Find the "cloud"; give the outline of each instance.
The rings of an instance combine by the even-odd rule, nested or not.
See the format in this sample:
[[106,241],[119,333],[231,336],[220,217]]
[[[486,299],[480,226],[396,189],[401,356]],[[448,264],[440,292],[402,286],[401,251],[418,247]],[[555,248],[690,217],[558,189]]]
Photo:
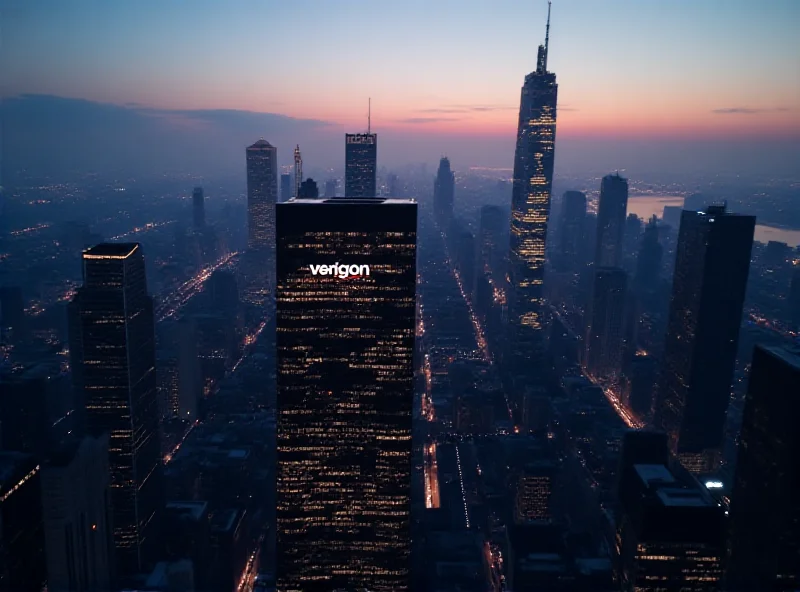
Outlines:
[[408,124],[424,124],[442,122],[446,122],[459,121],[459,118],[445,117],[412,117],[414,118],[409,118],[397,120],[397,123]]
[[445,114],[452,113],[489,112],[492,111],[511,110],[517,108],[513,106],[497,105],[446,105],[442,107],[421,109],[417,112],[424,113],[441,113]]
[[558,105],[557,107],[557,111],[568,112],[572,112],[579,111],[578,107],[574,107],[569,105]]
[[734,108],[723,108],[713,109],[711,113],[718,114],[754,114],[763,113],[786,112],[790,109],[785,107],[767,108],[734,107],[733,107]]

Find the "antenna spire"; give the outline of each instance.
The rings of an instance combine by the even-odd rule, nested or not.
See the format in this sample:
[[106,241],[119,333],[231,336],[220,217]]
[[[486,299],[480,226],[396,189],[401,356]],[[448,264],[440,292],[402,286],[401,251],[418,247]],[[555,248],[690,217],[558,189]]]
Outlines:
[[369,98],[368,101],[368,134],[372,133],[371,132],[371,98]]
[[550,17],[551,5],[551,1],[548,1],[548,12],[546,28],[546,34],[544,48],[544,69],[546,72],[549,41]]

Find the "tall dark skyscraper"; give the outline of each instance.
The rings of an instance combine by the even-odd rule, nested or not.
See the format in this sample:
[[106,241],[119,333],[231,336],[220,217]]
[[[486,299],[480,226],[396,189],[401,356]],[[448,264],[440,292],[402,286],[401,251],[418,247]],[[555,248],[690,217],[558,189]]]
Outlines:
[[195,187],[193,190],[192,199],[193,221],[195,229],[202,229],[205,225],[205,202],[203,187]]
[[498,206],[486,205],[481,208],[480,220],[479,253],[480,259],[478,273],[501,274],[500,264],[505,250],[501,248],[501,239],[504,233],[504,226],[507,222],[503,209]]
[[800,588],[800,499],[797,488],[800,478],[800,436],[796,424],[800,408],[800,349],[756,346],[754,353],[745,404],[730,513],[731,524],[726,589],[732,592],[748,592],[756,590],[794,591]]
[[585,263],[582,256],[585,252],[583,241],[584,226],[586,222],[586,198],[584,193],[577,191],[566,191],[563,196],[559,233],[559,268],[566,270],[572,270],[577,269],[579,265]]
[[621,369],[621,358],[623,343],[623,331],[627,276],[623,270],[618,268],[598,268],[595,272],[592,300],[590,306],[590,320],[587,333],[586,350],[586,367],[589,373],[598,378],[615,378]]
[[409,200],[340,198],[328,200],[296,200],[278,206],[277,362],[278,366],[277,405],[277,588],[279,592],[340,591],[407,592],[410,588],[410,540],[411,444],[416,277],[416,203]]
[[455,182],[449,159],[443,156],[440,160],[439,166],[434,184],[434,208],[436,217],[446,230],[453,215]]
[[545,261],[545,245],[550,207],[555,151],[557,86],[555,74],[547,71],[547,62],[549,39],[549,10],[545,45],[539,46],[536,70],[526,76],[521,92],[521,96],[513,178],[509,265],[509,334],[510,361],[513,368],[528,375],[539,372],[545,352],[543,324],[544,304],[543,284]]
[[620,267],[622,262],[624,229],[625,230],[628,195],[628,181],[618,174],[608,175],[602,179],[597,218],[597,227],[595,257],[595,267]]
[[635,278],[635,285],[641,291],[649,292],[655,290],[658,286],[658,282],[661,270],[663,252],[663,248],[659,240],[659,229],[657,225],[657,217],[653,216],[646,226],[643,233],[637,261]]
[[83,253],[83,284],[74,299],[79,317],[73,325],[78,334],[69,342],[80,351],[70,353],[81,368],[81,383],[75,386],[83,390],[88,433],[95,435],[110,434],[109,464],[113,514],[114,540],[117,551],[117,564],[122,574],[135,573],[149,564],[157,538],[155,518],[162,496],[159,419],[155,365],[155,345],[153,303],[147,292],[144,257],[139,243],[105,243],[91,248]]
[[114,550],[112,537],[108,455],[108,436],[96,438],[89,437],[67,443],[42,466],[41,473],[43,518],[46,547],[48,589],[56,592],[78,590],[89,592],[102,592],[111,589],[113,557]]
[[246,148],[247,182],[248,234],[248,249],[255,250],[264,250],[270,259],[274,261],[275,237],[275,205],[277,201],[278,182],[277,149],[262,139]]
[[293,190],[292,175],[288,173],[284,173],[280,175],[280,200],[284,202],[294,197]]
[[319,197],[319,192],[317,184],[313,179],[309,178],[301,183],[298,196],[297,197],[301,199],[315,199]]
[[800,267],[797,267],[794,271],[792,276],[789,295],[787,304],[788,306],[788,316],[791,328],[795,331],[800,331]]
[[710,206],[705,213],[684,210],[681,218],[662,372],[655,410],[655,423],[668,434],[671,449],[689,470],[697,473],[710,472],[716,468],[722,441],[726,413],[729,402],[756,218],[728,213],[724,206]]
[[346,134],[345,143],[346,170],[345,175],[345,197],[354,198],[371,198],[376,196],[377,146],[377,134],[368,132],[363,134]]

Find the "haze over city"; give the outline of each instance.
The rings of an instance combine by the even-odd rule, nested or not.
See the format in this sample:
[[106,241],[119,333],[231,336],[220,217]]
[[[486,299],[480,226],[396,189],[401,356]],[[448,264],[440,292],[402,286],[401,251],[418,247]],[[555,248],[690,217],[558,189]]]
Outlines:
[[[303,145],[307,165],[326,170],[342,162],[342,133],[367,128],[367,99],[372,98],[372,129],[381,133],[380,165],[391,166],[430,161],[446,153],[457,168],[480,166],[511,168],[521,73],[531,70],[546,4],[504,0],[496,2],[276,2],[107,2],[84,0],[66,3],[3,0],[3,135],[8,164],[30,165],[41,143],[64,138],[53,147],[50,167],[111,166],[125,160],[129,167],[177,170],[208,175],[238,171],[237,153],[256,130],[278,146],[280,163],[290,164],[293,145]],[[560,73],[558,174],[621,168],[646,174],[658,171],[787,174],[800,157],[800,45],[796,33],[800,6],[791,0],[755,4],[739,0],[656,2],[569,0],[554,6],[558,16],[551,33],[551,67]]]

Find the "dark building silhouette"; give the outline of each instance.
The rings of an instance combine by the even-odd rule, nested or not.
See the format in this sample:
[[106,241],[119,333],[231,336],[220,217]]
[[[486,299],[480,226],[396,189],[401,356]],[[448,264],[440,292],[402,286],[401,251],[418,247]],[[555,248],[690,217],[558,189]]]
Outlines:
[[156,515],[162,498],[161,465],[159,434],[159,414],[155,365],[155,347],[153,303],[147,292],[144,257],[139,243],[104,243],[83,252],[83,284],[74,299],[78,315],[72,329],[79,332],[69,340],[79,350],[71,353],[75,364],[80,366],[80,383],[74,385],[83,392],[87,431],[92,435],[109,434],[111,441],[109,457],[110,479],[112,495],[114,539],[117,552],[116,563],[121,574],[134,573],[150,565],[157,542]]
[[659,240],[659,230],[657,224],[657,217],[653,216],[645,227],[642,237],[637,261],[635,279],[634,283],[639,292],[651,292],[657,289],[661,271],[663,252],[663,248]]
[[479,245],[480,257],[478,270],[479,274],[488,274],[492,276],[501,276],[503,272],[501,265],[504,252],[502,241],[504,234],[504,225],[508,223],[503,208],[491,205],[486,205],[481,208]]
[[451,169],[450,160],[446,157],[441,157],[434,185],[434,209],[437,219],[446,231],[450,223],[453,217],[455,183],[454,174]]
[[325,182],[325,193],[324,198],[331,198],[336,197],[337,183],[336,179],[331,179]]
[[204,192],[202,187],[196,187],[193,189],[192,198],[193,224],[195,229],[202,229],[205,225],[205,201]]
[[744,410],[730,512],[730,538],[725,590],[732,592],[769,591],[792,591],[800,589],[800,500],[797,489],[800,478],[800,436],[796,424],[800,408],[800,349],[762,346],[757,345],[754,352]]
[[618,174],[608,175],[602,178],[600,196],[598,206],[595,257],[595,267],[620,267],[623,259],[623,241],[625,228],[628,196],[628,181]]
[[280,201],[285,202],[294,197],[293,190],[292,175],[288,173],[284,173],[280,175]]
[[598,268],[595,272],[594,283],[586,342],[586,369],[594,377],[605,379],[615,378],[620,373],[623,344],[623,336],[627,275],[621,268]]
[[551,519],[551,501],[553,490],[553,483],[558,471],[556,464],[548,461],[528,462],[520,471],[515,485],[514,498],[514,519],[517,524],[522,524],[539,521],[547,521]]
[[41,468],[42,507],[47,566],[48,592],[104,592],[111,589],[114,552],[110,498],[108,454],[108,436],[88,437],[71,441],[54,453]]
[[620,486],[620,517],[617,528],[617,536],[619,556],[618,576],[623,592],[702,591],[719,592],[722,573],[722,556],[724,549],[724,511],[694,479],[684,480],[663,464],[636,464],[630,466]]
[[0,592],[41,592],[46,580],[44,538],[42,523],[40,469],[38,462],[34,457],[17,452],[0,452]]
[[265,140],[261,139],[246,149],[247,181],[248,235],[248,249],[264,250],[265,254],[274,260],[275,228],[275,205],[277,201],[278,183],[277,160],[277,150]]
[[508,314],[509,332],[507,360],[519,381],[522,375],[535,375],[541,380],[540,372],[546,352],[544,330],[544,297],[543,286],[545,262],[545,245],[551,198],[555,147],[557,90],[556,75],[547,71],[549,36],[549,13],[545,45],[539,46],[536,70],[526,76],[521,92],[520,107],[514,165],[510,234]]
[[402,197],[401,193],[400,185],[396,174],[389,174],[387,180],[387,191],[389,197]]
[[376,196],[377,146],[377,134],[373,133],[363,134],[346,134],[345,143],[345,156],[346,160],[345,167],[345,197],[354,198],[371,198]]
[[315,199],[319,197],[319,192],[318,187],[316,183],[313,179],[309,178],[302,182],[300,186],[298,198],[303,199]]
[[586,221],[586,196],[580,191],[566,191],[563,196],[559,233],[558,267],[564,271],[577,269],[579,265],[585,263],[583,256],[586,251],[583,240],[584,228]]
[[710,206],[706,212],[684,211],[681,219],[663,365],[655,411],[655,423],[669,435],[671,449],[691,472],[701,473],[714,470],[718,462],[734,369],[755,225],[755,217],[731,214],[722,206]]
[[411,441],[416,278],[416,203],[409,200],[340,198],[328,200],[297,200],[278,206],[277,363],[277,589],[282,592],[293,590],[371,590],[377,592],[408,592],[410,585],[410,543]]
[[792,330],[800,332],[800,266],[794,270],[791,281],[788,302],[788,317]]
[[27,321],[24,310],[25,306],[21,288],[17,286],[0,286],[0,336],[7,336],[10,332],[9,342],[17,343],[23,339],[27,333]]

